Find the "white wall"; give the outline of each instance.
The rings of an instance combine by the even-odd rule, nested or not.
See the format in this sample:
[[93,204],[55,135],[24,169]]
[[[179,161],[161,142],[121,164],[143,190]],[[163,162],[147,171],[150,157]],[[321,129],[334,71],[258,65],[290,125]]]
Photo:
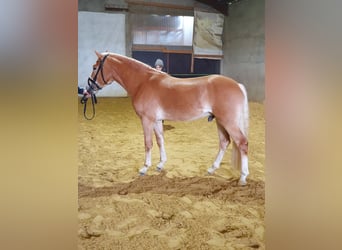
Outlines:
[[[97,61],[97,57],[94,51],[96,50],[100,52],[107,51],[125,55],[126,47],[126,43],[125,36],[126,38],[125,25],[125,14],[101,13],[79,11],[78,14],[78,85],[83,87],[87,85],[87,80],[91,73],[93,64]],[[97,93],[97,96],[110,97],[127,96],[127,92],[118,84],[115,82],[105,87]]]

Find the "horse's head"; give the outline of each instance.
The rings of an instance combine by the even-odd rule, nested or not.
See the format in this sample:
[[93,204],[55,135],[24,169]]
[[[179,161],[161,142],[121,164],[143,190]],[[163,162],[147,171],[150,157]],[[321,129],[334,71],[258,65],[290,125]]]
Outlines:
[[102,54],[96,51],[95,52],[98,58],[96,62],[93,66],[93,70],[90,77],[88,79],[88,84],[87,91],[91,94],[93,94],[100,90],[106,85],[110,84],[113,80],[112,78],[109,70],[104,70],[105,66],[105,61],[109,54],[102,55]]

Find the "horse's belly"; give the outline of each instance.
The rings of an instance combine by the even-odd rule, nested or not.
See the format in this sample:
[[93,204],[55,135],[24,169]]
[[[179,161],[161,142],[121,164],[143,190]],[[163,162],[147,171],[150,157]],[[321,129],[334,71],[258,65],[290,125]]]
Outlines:
[[182,121],[189,121],[196,120],[202,118],[207,117],[211,114],[211,110],[209,109],[202,109],[204,110],[200,110],[194,111],[196,110],[188,111],[171,111],[173,112],[168,111],[160,112],[160,114],[156,116],[158,120],[163,120]]
[[202,118],[207,117],[212,113],[208,112],[204,112],[196,116],[189,116],[182,120],[185,121],[189,121],[196,120]]

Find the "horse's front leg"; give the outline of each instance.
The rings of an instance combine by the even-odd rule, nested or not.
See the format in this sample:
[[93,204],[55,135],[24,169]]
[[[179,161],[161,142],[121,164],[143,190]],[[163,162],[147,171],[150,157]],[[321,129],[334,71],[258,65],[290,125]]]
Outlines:
[[151,159],[151,154],[153,143],[152,136],[153,132],[153,128],[154,122],[146,118],[141,118],[144,133],[145,153],[145,161],[144,165],[139,171],[140,175],[145,175],[148,169],[151,165],[152,160]]
[[164,165],[167,160],[166,153],[164,145],[163,126],[162,120],[160,120],[156,122],[154,126],[154,130],[156,138],[157,143],[160,151],[160,161],[157,166],[157,170],[160,171],[163,169]]

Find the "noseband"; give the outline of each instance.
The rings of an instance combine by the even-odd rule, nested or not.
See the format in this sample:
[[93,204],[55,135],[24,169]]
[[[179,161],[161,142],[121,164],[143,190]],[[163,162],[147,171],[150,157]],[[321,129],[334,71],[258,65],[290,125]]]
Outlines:
[[88,98],[86,94],[82,96],[81,103],[84,104],[84,113],[83,111],[84,117],[88,120],[90,120],[94,118],[95,114],[95,104],[97,104],[97,99],[95,93],[97,91],[102,89],[102,87],[96,82],[99,72],[101,72],[101,76],[104,83],[105,85],[109,84],[105,81],[103,73],[103,66],[104,62],[109,54],[106,54],[100,62],[99,66],[95,75],[93,79],[90,76],[88,79],[88,83],[87,92],[91,95],[92,103],[93,113],[91,117],[87,117],[86,112],[87,102]]
[[88,83],[90,92],[94,92],[95,91],[100,90],[103,88],[96,82],[99,72],[101,72],[101,76],[104,83],[105,85],[109,84],[105,81],[103,73],[103,66],[106,59],[109,54],[106,54],[100,62],[99,66],[95,75],[93,79],[90,76],[88,79]]

